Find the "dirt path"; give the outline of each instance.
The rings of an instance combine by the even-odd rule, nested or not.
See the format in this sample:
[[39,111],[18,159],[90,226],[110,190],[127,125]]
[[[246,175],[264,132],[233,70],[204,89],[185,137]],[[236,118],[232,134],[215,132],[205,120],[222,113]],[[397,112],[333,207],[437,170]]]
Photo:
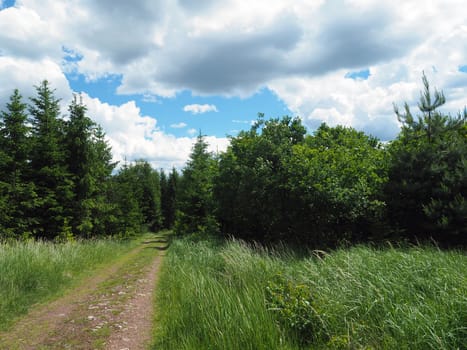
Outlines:
[[102,268],[85,280],[76,288],[67,292],[64,296],[48,304],[39,306],[34,309],[6,333],[0,333],[0,349],[16,350],[59,349],[126,349],[130,350],[147,349],[151,338],[153,302],[153,293],[156,285],[159,268],[166,242],[164,238],[154,236],[154,238],[145,242],[120,258],[113,265]]

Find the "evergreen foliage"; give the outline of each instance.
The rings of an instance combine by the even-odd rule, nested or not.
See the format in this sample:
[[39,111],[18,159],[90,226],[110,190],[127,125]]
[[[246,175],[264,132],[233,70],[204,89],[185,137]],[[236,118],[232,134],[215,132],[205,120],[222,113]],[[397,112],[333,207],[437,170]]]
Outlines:
[[160,175],[161,201],[161,209],[163,221],[163,227],[167,229],[172,228],[175,222],[176,211],[177,205],[177,190],[180,176],[176,169],[172,167],[172,171],[167,176],[163,170],[161,170]]
[[150,165],[145,161],[140,160],[131,165],[125,164],[119,172],[113,177],[111,186],[112,200],[116,205],[115,217],[117,226],[115,230],[122,233],[128,234],[141,231],[143,225],[149,229],[154,230],[158,230],[162,227],[160,183],[158,172],[152,169]]
[[37,97],[30,98],[32,103],[29,108],[31,117],[30,121],[32,125],[32,141],[31,164],[29,176],[30,181],[35,184],[38,197],[33,216],[36,223],[33,227],[33,236],[44,238],[53,238],[68,230],[71,219],[70,207],[73,196],[72,185],[72,179],[67,167],[65,153],[63,146],[65,140],[64,123],[60,117],[60,109],[59,100],[55,98],[54,91],[45,79],[40,85],[36,86]]
[[28,162],[30,151],[30,128],[27,124],[27,106],[22,100],[22,96],[16,88],[10,98],[10,102],[6,104],[6,111],[1,112],[0,127],[0,229],[4,236],[23,236],[27,237],[30,233],[29,228],[30,221],[27,216],[34,208],[36,195],[34,183],[28,182],[26,176],[29,166]]
[[180,195],[178,203],[178,210],[176,214],[175,229],[178,233],[184,234],[189,233],[198,232],[202,233],[207,232],[211,233],[217,231],[217,222],[215,218],[215,203],[213,195],[213,180],[217,170],[217,166],[216,161],[213,156],[207,149],[208,145],[200,132],[194,145],[186,166],[183,171],[182,178],[180,182]]
[[131,166],[124,166],[120,173],[112,175],[116,165],[112,160],[112,153],[102,128],[86,115],[88,108],[75,96],[69,108],[69,117],[66,121],[60,117],[60,103],[46,79],[36,87],[36,96],[32,97],[29,106],[23,102],[19,91],[15,89],[0,118],[0,239],[36,237],[42,239],[71,240],[76,236],[86,238],[107,235],[129,236],[139,232],[143,224],[154,231],[162,226],[159,175],[143,160]]
[[432,94],[427,79],[423,76],[424,90],[418,105],[422,114],[415,118],[406,102],[404,112],[400,112],[396,106],[395,110],[402,127],[401,133],[390,146],[391,164],[388,183],[385,190],[390,219],[403,236],[420,239],[434,238],[439,241],[461,243],[467,241],[467,178],[467,112],[460,113],[455,117],[441,113],[438,109],[445,103],[444,94],[435,90]]
[[220,233],[258,241],[288,241],[316,247],[336,245],[343,241],[356,242],[389,238],[432,239],[449,244],[465,244],[467,240],[467,110],[453,117],[439,112],[446,100],[444,94],[437,90],[431,91],[427,78],[422,76],[423,88],[418,105],[421,115],[414,116],[406,102],[403,111],[394,108],[402,127],[398,138],[384,147],[376,138],[347,127],[322,125],[312,134],[307,134],[299,118],[284,117],[266,120],[262,114],[251,128],[231,138],[228,149],[217,156],[211,155],[203,135],[199,134],[186,165],[180,174],[175,168],[169,173],[155,171],[146,160],[123,165],[116,173],[110,147],[103,131],[87,114],[87,108],[76,95],[69,107],[69,119],[60,116],[60,103],[46,79],[36,87],[36,94],[27,105],[15,89],[0,116],[0,238],[36,238],[68,240],[78,237],[93,237],[103,235],[129,236],[143,229],[174,228],[178,234],[201,233]]

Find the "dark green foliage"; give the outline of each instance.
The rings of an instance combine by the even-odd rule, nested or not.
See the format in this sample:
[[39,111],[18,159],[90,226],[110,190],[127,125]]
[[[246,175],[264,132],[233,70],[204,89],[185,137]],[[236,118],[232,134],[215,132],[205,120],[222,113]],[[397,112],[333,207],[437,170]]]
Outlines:
[[262,119],[248,132],[243,132],[231,140],[231,145],[221,157],[219,164],[219,175],[216,180],[215,194],[220,206],[219,217],[224,229],[227,233],[254,240],[287,240],[319,246],[333,245],[344,239],[360,240],[368,237],[370,231],[374,232],[384,213],[384,204],[380,199],[382,186],[386,178],[386,157],[377,140],[351,128],[321,126],[313,136],[304,137],[305,131],[299,119],[285,118],[266,121]]
[[77,101],[76,96],[69,107],[70,118],[66,125],[66,156],[67,164],[73,183],[73,200],[71,204],[72,217],[71,226],[74,233],[84,237],[99,235],[105,232],[106,223],[110,218],[112,207],[107,202],[106,198],[108,182],[115,165],[112,161],[112,154],[101,128],[86,115],[86,108],[82,103]]
[[133,194],[141,210],[143,217],[143,223],[147,225],[152,230],[159,230],[162,226],[161,207],[160,180],[159,173],[151,168],[150,164],[140,159],[127,169],[125,170],[130,172],[133,179]]
[[110,201],[115,204],[113,215],[114,221],[110,231],[125,236],[129,236],[141,230],[143,222],[143,216],[138,202],[133,194],[133,177],[126,164],[117,175],[112,178],[110,189]]
[[313,298],[311,288],[307,285],[298,283],[281,275],[277,275],[273,281],[270,281],[266,289],[266,308],[275,315],[280,326],[292,333],[294,338],[300,339],[302,344],[308,343],[323,336],[324,330],[324,326],[319,314],[317,312],[317,306],[313,304]]
[[[118,176],[111,176],[116,164],[112,162],[112,153],[102,129],[86,115],[86,107],[75,98],[69,107],[69,121],[61,119],[59,102],[47,81],[43,81],[36,89],[37,95],[32,98],[29,107],[22,102],[20,93],[16,89],[0,118],[0,239],[33,237],[60,240],[70,240],[75,236],[92,237],[103,235],[119,235],[126,236],[139,232],[143,224],[154,230],[161,228],[159,175],[145,162],[138,162],[130,168],[125,167]],[[30,114],[28,121],[27,108]]]
[[160,177],[161,199],[161,210],[163,221],[163,227],[167,229],[172,228],[175,222],[176,209],[177,201],[177,189],[179,181],[179,175],[176,169],[174,167],[168,176],[168,178],[163,170],[161,170]]
[[95,190],[95,183],[91,173],[93,168],[92,153],[91,135],[94,124],[90,118],[85,116],[86,107],[77,101],[76,96],[69,107],[70,118],[66,128],[67,163],[73,184],[73,200],[71,204],[71,209],[73,214],[73,218],[71,222],[72,229],[81,236],[90,236],[92,231],[91,205],[91,199]]
[[29,180],[35,184],[38,197],[37,203],[31,216],[35,218],[37,224],[33,226],[33,233],[36,237],[53,238],[60,235],[62,231],[67,230],[71,219],[71,213],[68,209],[73,196],[72,188],[73,183],[65,161],[65,150],[63,146],[65,140],[63,120],[59,118],[60,112],[59,100],[54,97],[54,90],[50,89],[49,84],[46,80],[36,87],[37,96],[32,98],[30,108],[32,131],[32,147]]
[[0,237],[26,237],[30,234],[29,229],[30,221],[26,214],[34,209],[36,196],[34,184],[27,181],[26,176],[28,169],[28,162],[30,150],[30,139],[28,135],[31,129],[26,125],[27,117],[27,105],[22,102],[22,97],[17,89],[14,91],[10,98],[10,102],[6,104],[6,111],[1,113],[0,126],[0,229]]
[[302,235],[302,241],[314,242],[318,245],[335,245],[338,241],[346,240],[355,242],[382,235],[381,229],[385,206],[381,199],[383,186],[387,178],[387,156],[377,140],[353,129],[339,126],[332,128],[322,124],[313,136],[308,136],[303,144],[297,145],[293,148],[293,156],[288,159],[288,188],[295,204],[294,221],[294,231]]
[[217,223],[215,217],[215,203],[212,190],[213,184],[213,180],[217,170],[217,164],[213,157],[207,150],[208,145],[200,133],[193,147],[188,163],[184,169],[180,184],[180,195],[178,199],[178,210],[176,214],[175,231],[180,234],[184,234],[197,232],[202,233],[206,232],[211,233],[217,231]]
[[188,161],[180,176],[174,168],[169,174],[156,172],[145,160],[123,166],[116,175],[112,175],[116,165],[102,129],[87,116],[86,107],[75,98],[69,107],[69,121],[61,119],[59,102],[46,80],[38,86],[29,106],[22,102],[20,93],[15,90],[0,117],[0,237],[37,237],[51,239],[70,239],[74,236],[89,237],[108,234],[128,236],[144,228],[155,230],[174,227],[178,233],[213,233],[221,230],[223,234],[259,241],[286,241],[313,246],[334,246],[342,242],[355,242],[385,239],[389,237],[427,239],[432,238],[449,243],[466,243],[467,201],[467,110],[455,117],[442,114],[437,110],[446,102],[443,93],[435,90],[432,94],[427,80],[423,75],[424,90],[419,103],[421,115],[415,118],[406,103],[403,111],[395,110],[403,129],[397,139],[384,148],[375,138],[350,128],[322,125],[311,135],[307,135],[300,119],[287,117],[267,120],[261,115],[251,129],[233,137],[227,151],[216,157],[209,153],[204,138],[200,133]]
[[26,125],[27,117],[26,111],[28,106],[22,102],[22,97],[16,88],[10,98],[10,102],[6,104],[7,111],[1,113],[0,132],[1,147],[2,157],[1,162],[2,180],[8,183],[14,188],[21,182],[21,178],[23,177],[27,167],[27,163],[30,150],[29,139],[28,135],[30,128]]
[[292,154],[293,145],[303,142],[305,130],[298,118],[293,119],[289,117],[265,121],[261,114],[258,122],[247,132],[242,132],[236,137],[231,139],[231,144],[227,151],[221,155],[219,165],[219,175],[216,179],[215,192],[216,198],[219,204],[219,217],[224,231],[229,234],[239,235],[244,238],[260,240],[283,239],[293,236],[291,214],[295,205],[287,188],[288,174],[286,162]]
[[422,115],[414,118],[406,103],[404,114],[395,108],[398,117],[403,126],[400,134],[390,147],[392,161],[385,192],[388,205],[390,219],[400,231],[402,235],[412,238],[425,239],[434,238],[440,241],[459,243],[466,243],[467,231],[467,200],[467,116],[466,112],[455,117],[443,114],[437,110],[445,101],[443,94],[435,90],[432,98],[427,78],[423,77],[424,88],[419,105]]
[[119,172],[113,179],[111,189],[111,196],[112,202],[116,204],[115,212],[116,226],[115,231],[127,234],[141,231],[143,225],[152,230],[159,230],[162,226],[159,174],[145,161],[137,161],[133,164],[129,165],[125,164]]

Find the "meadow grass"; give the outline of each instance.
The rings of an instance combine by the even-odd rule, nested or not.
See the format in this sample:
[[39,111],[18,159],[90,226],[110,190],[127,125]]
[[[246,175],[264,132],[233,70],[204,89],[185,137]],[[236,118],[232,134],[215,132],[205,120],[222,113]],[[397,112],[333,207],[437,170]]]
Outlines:
[[361,246],[324,253],[295,254],[288,249],[269,250],[235,241],[220,244],[212,241],[193,242],[187,239],[173,241],[164,261],[157,292],[154,349],[423,349],[467,349],[467,255],[460,251],[441,251],[434,247],[376,248]]
[[111,261],[124,252],[129,250],[132,245],[132,242],[120,242],[109,240],[90,240],[65,243],[57,243],[36,241],[20,242],[15,242],[0,244],[0,330],[6,330],[15,318],[26,313],[32,304],[44,301],[53,296],[80,279],[88,272],[100,264]]

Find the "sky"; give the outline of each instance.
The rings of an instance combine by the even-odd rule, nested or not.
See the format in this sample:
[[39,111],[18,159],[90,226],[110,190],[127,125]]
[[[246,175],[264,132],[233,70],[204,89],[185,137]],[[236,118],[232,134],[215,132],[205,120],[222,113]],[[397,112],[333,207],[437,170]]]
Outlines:
[[393,111],[393,103],[401,105],[406,101],[415,109],[422,88],[421,77],[424,71],[432,86],[444,91],[447,101],[442,111],[455,114],[467,105],[467,19],[464,0],[398,1],[374,0],[258,0],[249,2],[237,0],[141,0],[137,1],[121,0],[0,0],[0,110],[4,107],[14,88],[18,88],[25,98],[34,95],[34,86],[48,79],[63,104],[63,117],[74,93],[80,93],[91,118],[103,126],[116,161],[146,159],[156,168],[183,167],[198,132],[204,134],[213,152],[226,150],[229,136],[249,128],[259,113],[265,113],[266,117],[299,116],[311,134],[321,123],[350,126],[386,141],[397,136],[399,126]]

